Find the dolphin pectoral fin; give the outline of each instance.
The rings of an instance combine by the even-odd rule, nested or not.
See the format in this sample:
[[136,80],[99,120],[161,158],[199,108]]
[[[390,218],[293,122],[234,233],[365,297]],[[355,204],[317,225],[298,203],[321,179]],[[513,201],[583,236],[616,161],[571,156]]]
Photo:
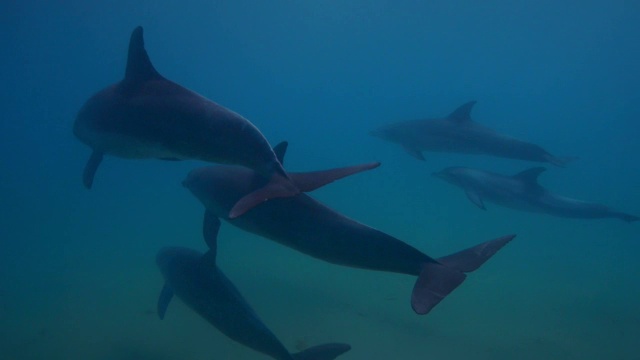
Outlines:
[[545,155],[545,160],[550,163],[559,167],[566,167],[568,163],[572,162],[578,159],[578,157],[556,157],[549,154]]
[[158,299],[157,307],[157,311],[158,315],[161,320],[165,318],[166,311],[173,296],[173,291],[166,283],[162,289]]
[[240,216],[251,209],[268,200],[275,198],[289,197],[294,196],[300,193],[300,191],[292,182],[292,181],[277,173],[271,176],[270,182],[263,187],[256,190],[246,195],[236,202],[230,211],[228,217],[232,219]]
[[381,165],[379,162],[374,162],[365,164],[319,171],[299,173],[288,173],[292,181],[299,190],[303,192],[309,192],[335,181],[351,175],[376,168]]
[[426,314],[465,280],[466,274],[438,263],[425,263],[414,286],[411,298],[411,306],[416,313],[422,315]]
[[515,237],[515,235],[508,235],[472,247],[438,259],[434,262],[424,264],[421,272],[414,286],[411,302],[415,312],[419,314],[426,314],[445,297],[449,294],[463,282],[466,277],[465,273],[475,271],[498,251]]
[[104,153],[94,150],[91,155],[85,166],[83,174],[83,184],[87,189],[91,189],[95,174],[97,170],[103,159]]
[[455,253],[436,259],[441,264],[447,267],[464,273],[471,272],[477,269],[503,247],[513,239],[517,235],[509,235],[488,241]]
[[425,161],[425,159],[421,151],[414,148],[408,147],[409,146],[404,146],[405,151],[410,155],[415,158],[422,161]]
[[486,210],[486,207],[485,207],[481,197],[480,198],[479,194],[470,190],[466,190],[465,192],[470,201],[483,210]]
[[212,259],[214,265],[217,253],[217,238],[221,223],[218,217],[208,210],[205,210],[203,221],[203,235],[205,242],[209,248],[208,256]]
[[312,347],[297,353],[291,355],[294,360],[332,360],[343,354],[351,349],[351,346],[347,344],[337,343],[330,343]]

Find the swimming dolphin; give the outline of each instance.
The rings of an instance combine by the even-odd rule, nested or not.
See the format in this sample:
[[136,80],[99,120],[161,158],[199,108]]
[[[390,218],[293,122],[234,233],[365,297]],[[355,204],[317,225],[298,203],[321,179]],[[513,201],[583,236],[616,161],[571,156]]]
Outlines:
[[639,220],[637,216],[627,214],[615,211],[603,205],[572,199],[552,193],[538,184],[537,178],[546,169],[542,167],[534,167],[511,176],[507,176],[476,169],[461,167],[449,167],[433,174],[435,176],[464,189],[470,201],[480,208],[485,209],[484,200],[515,209],[549,214],[562,217],[575,218],[618,218],[628,222],[633,222]]
[[[182,183],[206,206],[203,230],[205,240],[212,251],[216,248],[216,238],[220,225],[220,218],[239,228],[260,235],[311,256],[328,262],[351,267],[407,274],[417,276],[411,299],[412,307],[417,314],[426,314],[446,296],[464,281],[467,273],[477,269],[516,235],[511,235],[492,240],[442,258],[434,259],[411,246],[389,235],[345,217],[304,194],[286,198],[274,199],[250,210],[241,217],[231,219],[227,216],[229,209],[238,199],[262,186],[265,181],[250,169],[234,166],[212,166],[193,169]],[[274,149],[282,162],[287,143],[281,143]],[[309,174],[289,172],[294,183]]]
[[477,101],[471,101],[459,107],[445,118],[415,120],[400,122],[384,126],[370,132],[372,135],[400,145],[411,155],[420,160],[424,160],[423,151],[460,153],[471,154],[482,154],[500,157],[538,162],[548,162],[558,166],[563,166],[570,161],[576,159],[571,157],[562,158],[556,157],[537,145],[519,140],[496,132],[472,120],[469,113]]
[[215,264],[215,257],[208,253],[203,254],[191,249],[179,247],[167,247],[159,251],[156,258],[157,263],[165,280],[165,284],[161,292],[158,302],[158,314],[160,318],[164,318],[167,308],[174,294],[180,298],[184,303],[223,333],[233,340],[252,349],[278,360],[331,360],[350,350],[350,346],[346,344],[332,343],[313,347],[298,353],[290,354],[278,339],[262,322],[234,285]]
[[[263,187],[239,200],[231,210],[231,217],[235,217],[261,202],[272,198],[293,196],[301,191],[309,191],[307,184],[300,181],[294,186],[262,133],[250,122],[240,115],[201,96],[165,78],[155,70],[144,47],[143,28],[138,26],[131,35],[125,76],[123,80],[104,89],[91,97],[79,111],[73,129],[75,136],[94,150],[84,170],[83,181],[86,188],[91,188],[96,171],[105,154],[126,158],[156,158],[168,160],[196,159],[210,162],[241,165],[252,169],[268,180]],[[312,188],[318,187],[336,179],[315,178]]]

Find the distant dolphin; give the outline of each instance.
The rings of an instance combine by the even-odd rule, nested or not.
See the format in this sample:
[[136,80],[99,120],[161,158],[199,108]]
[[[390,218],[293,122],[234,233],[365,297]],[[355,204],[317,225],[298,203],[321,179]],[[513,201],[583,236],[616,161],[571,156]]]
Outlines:
[[[143,28],[138,26],[131,35],[125,79],[104,89],[90,98],[79,111],[73,130],[77,138],[92,148],[93,152],[85,168],[83,180],[86,187],[91,188],[95,173],[105,154],[126,158],[156,158],[168,160],[196,159],[210,162],[241,165],[252,169],[267,179],[263,187],[240,199],[231,210],[231,217],[238,216],[259,203],[272,198],[293,196],[301,191],[310,191],[305,182],[292,183],[266,139],[254,125],[240,115],[213,102],[161,76],[153,66],[144,47]],[[316,188],[334,180],[317,178],[313,180]]]
[[552,155],[539,146],[500,134],[472,120],[469,113],[477,101],[471,101],[459,107],[448,116],[444,118],[412,120],[391,124],[372,131],[369,134],[400,145],[411,155],[420,160],[424,160],[423,151],[494,155],[492,156],[539,162],[548,162],[558,166],[563,166],[574,158],[559,158]]
[[[220,225],[219,217],[242,229],[265,237],[321,260],[345,266],[413,275],[418,277],[414,287],[411,300],[412,307],[417,314],[426,314],[446,296],[464,281],[467,273],[477,269],[516,235],[511,235],[496,239],[439,259],[434,259],[398,239],[350,219],[321,204],[305,194],[270,201],[252,209],[241,217],[230,219],[227,215],[229,210],[238,199],[264,185],[264,180],[250,169],[233,166],[212,166],[192,170],[183,183],[205,206],[204,237],[210,249],[216,249],[216,238]],[[274,148],[282,163],[286,148],[286,143],[282,143]],[[311,176],[307,173],[297,173],[289,172],[294,184],[300,179]]]
[[638,221],[639,217],[615,211],[603,205],[581,201],[554,194],[550,192],[538,184],[537,178],[546,169],[542,167],[537,167],[526,170],[512,176],[506,176],[481,170],[462,167],[449,167],[433,175],[464,189],[470,201],[480,208],[485,209],[483,200],[485,200],[514,209],[544,213],[561,217],[576,218],[618,218],[628,222]]
[[234,285],[215,264],[215,257],[208,253],[203,254],[191,249],[179,247],[164,248],[157,254],[156,261],[166,281],[158,301],[158,315],[162,319],[174,294],[178,296],[184,303],[228,337],[239,343],[278,360],[331,360],[350,350],[350,346],[346,344],[333,343],[313,347],[295,354],[290,354],[278,339],[262,322]]

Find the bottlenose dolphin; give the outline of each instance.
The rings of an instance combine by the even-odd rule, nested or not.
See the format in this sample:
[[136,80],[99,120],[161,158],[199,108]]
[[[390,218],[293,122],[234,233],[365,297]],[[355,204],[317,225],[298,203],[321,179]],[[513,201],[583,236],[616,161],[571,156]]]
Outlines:
[[410,120],[384,126],[370,132],[372,135],[400,145],[411,155],[420,160],[424,160],[422,151],[480,154],[538,162],[548,162],[558,166],[563,166],[574,158],[560,158],[552,155],[540,146],[497,133],[493,130],[473,121],[470,116],[470,111],[477,101],[470,101],[455,110],[445,118]]
[[204,254],[191,249],[180,247],[168,247],[160,250],[155,259],[165,280],[165,284],[160,295],[157,308],[159,317],[163,319],[167,308],[174,294],[178,296],[184,303],[228,337],[239,343],[278,360],[331,360],[351,349],[348,344],[332,343],[313,347],[298,353],[290,354],[278,339],[263,323],[233,284],[215,264],[215,256],[209,253]]
[[[227,214],[229,210],[238,199],[264,185],[264,179],[250,169],[234,166],[212,166],[193,169],[182,183],[206,206],[203,230],[205,240],[212,251],[216,248],[216,238],[220,225],[220,218],[239,228],[260,235],[311,256],[328,262],[351,267],[408,274],[418,277],[412,293],[411,304],[417,314],[426,314],[446,296],[464,281],[467,273],[477,269],[516,235],[511,235],[492,240],[442,258],[434,259],[411,246],[389,235],[345,217],[304,194],[286,198],[274,199],[250,210],[241,217],[230,219]],[[287,143],[281,143],[275,149],[282,163]],[[300,178],[308,177],[308,173],[297,173],[289,172],[294,183]]]
[[[78,112],[73,131],[77,138],[92,148],[93,152],[84,170],[83,181],[86,188],[91,188],[96,171],[105,154],[126,158],[156,158],[168,160],[196,159],[209,162],[242,165],[252,169],[267,179],[263,187],[239,200],[231,210],[231,217],[238,216],[259,203],[272,198],[293,196],[301,191],[310,191],[307,183],[292,184],[265,137],[254,125],[242,116],[195,93],[165,78],[155,70],[144,47],[142,26],[133,31],[130,39],[126,72],[123,80],[104,89],[91,97]],[[318,187],[336,179],[315,178],[312,187]]]
[[463,167],[449,167],[433,174],[435,176],[464,189],[470,201],[480,208],[485,209],[484,200],[515,209],[549,214],[562,217],[575,218],[618,218],[628,222],[638,221],[639,217],[615,211],[603,205],[572,199],[552,193],[538,184],[537,178],[546,169],[542,167],[534,167],[511,176],[507,176],[481,170]]

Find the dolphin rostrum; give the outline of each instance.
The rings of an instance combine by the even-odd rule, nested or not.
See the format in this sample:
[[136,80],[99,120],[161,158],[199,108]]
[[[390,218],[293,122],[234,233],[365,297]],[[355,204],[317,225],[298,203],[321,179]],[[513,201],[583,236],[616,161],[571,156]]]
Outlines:
[[420,160],[424,160],[423,151],[460,153],[471,154],[482,154],[500,157],[538,162],[548,162],[558,166],[563,166],[570,161],[576,159],[570,157],[562,158],[553,156],[540,146],[497,133],[493,130],[472,120],[469,113],[476,102],[471,101],[459,107],[445,118],[412,120],[395,123],[384,126],[370,132],[372,135],[400,145],[411,155]]
[[[263,187],[239,200],[231,210],[231,217],[238,216],[259,203],[272,198],[293,196],[301,191],[309,191],[306,183],[300,182],[293,184],[262,133],[250,122],[242,116],[195,93],[165,78],[155,70],[144,47],[142,26],[133,31],[130,39],[126,72],[123,80],[107,87],[91,97],[78,112],[73,131],[77,138],[92,148],[93,152],[84,170],[83,181],[87,189],[92,186],[95,173],[105,154],[126,158],[155,158],[169,160],[197,159],[209,162],[240,165],[250,168],[268,180]],[[317,178],[312,185],[316,188],[334,180]]]
[[515,209],[549,214],[562,217],[575,218],[618,218],[630,223],[640,219],[636,216],[612,210],[604,205],[572,199],[552,193],[540,185],[537,180],[538,176],[547,169],[540,167],[534,167],[511,176],[507,176],[481,170],[463,167],[449,167],[433,174],[433,175],[461,188],[465,191],[469,200],[481,209],[485,209],[484,200]]
[[[351,267],[407,274],[417,276],[411,299],[412,307],[417,314],[426,314],[444,298],[464,281],[467,273],[477,269],[516,235],[510,235],[483,243],[457,253],[437,259],[432,258],[413,247],[389,235],[345,217],[304,194],[286,198],[274,199],[250,210],[241,217],[230,219],[227,214],[229,210],[238,199],[264,185],[264,180],[250,169],[234,166],[210,166],[192,170],[183,183],[206,207],[203,230],[205,240],[212,251],[216,248],[216,238],[220,225],[220,218],[239,228],[260,235],[311,256],[328,262]],[[282,143],[274,148],[282,163],[287,143]],[[290,173],[293,183],[310,175],[306,173]]]
[[254,350],[278,360],[331,360],[351,349],[348,344],[333,343],[316,346],[292,355],[260,319],[233,284],[215,264],[215,257],[208,252],[204,254],[191,249],[180,247],[168,247],[160,250],[155,259],[165,280],[158,302],[158,315],[162,320],[174,294],[178,297],[189,307],[231,339]]

